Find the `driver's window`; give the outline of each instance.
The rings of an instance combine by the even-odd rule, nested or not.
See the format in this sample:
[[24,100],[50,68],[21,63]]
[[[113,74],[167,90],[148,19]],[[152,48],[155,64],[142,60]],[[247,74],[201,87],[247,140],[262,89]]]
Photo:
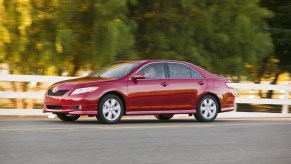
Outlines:
[[164,79],[166,77],[165,74],[165,70],[164,63],[153,63],[151,64],[150,64],[141,69],[138,73],[140,73],[144,74],[146,80],[147,79]]

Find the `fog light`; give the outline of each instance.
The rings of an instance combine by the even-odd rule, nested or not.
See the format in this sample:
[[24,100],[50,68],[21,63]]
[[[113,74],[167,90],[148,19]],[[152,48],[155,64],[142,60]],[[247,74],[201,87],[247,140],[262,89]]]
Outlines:
[[78,110],[82,109],[81,106],[71,106],[70,108],[73,110]]

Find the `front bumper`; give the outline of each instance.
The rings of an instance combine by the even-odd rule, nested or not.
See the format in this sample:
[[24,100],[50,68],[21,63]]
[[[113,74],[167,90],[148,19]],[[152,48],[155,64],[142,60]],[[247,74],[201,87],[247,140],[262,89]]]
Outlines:
[[[53,113],[55,114],[60,113],[64,114],[81,115],[97,115],[97,105],[78,104],[65,105],[55,104],[54,104],[44,104],[43,111],[45,113]],[[78,109],[75,107],[79,107]]]
[[80,115],[97,115],[97,106],[99,98],[96,98],[96,96],[87,94],[72,96],[67,95],[61,96],[49,96],[46,94],[45,96],[43,110],[44,113],[48,113],[48,112],[56,114],[59,113],[65,114]]

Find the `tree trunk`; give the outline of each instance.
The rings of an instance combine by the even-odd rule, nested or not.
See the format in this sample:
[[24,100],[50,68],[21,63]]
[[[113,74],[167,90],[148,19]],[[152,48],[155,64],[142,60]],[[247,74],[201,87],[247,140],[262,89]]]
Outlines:
[[[264,58],[262,64],[262,65],[259,69],[257,75],[256,79],[257,77],[257,79],[255,83],[258,84],[262,83],[261,82],[261,79],[265,73],[266,68],[268,61],[270,57],[268,56]],[[263,98],[262,90],[259,90],[259,94],[260,98]]]
[[[17,92],[26,92],[27,90],[27,88],[28,82],[21,82],[17,83],[20,85],[17,87]],[[17,98],[16,101],[16,108],[19,109],[25,109],[25,103],[24,99],[20,98]]]
[[73,68],[73,69],[70,73],[69,75],[72,76],[76,76],[76,75],[80,68],[79,61],[79,60],[76,56],[73,61],[73,65],[74,63]]
[[[279,72],[275,74],[275,77],[271,84],[275,85],[277,83],[279,76],[281,73],[282,72]],[[273,90],[269,90],[267,93],[267,98],[272,98],[273,94]]]
[[[26,109],[34,109],[35,101],[35,99],[29,99],[28,98],[27,103]],[[32,88],[33,92],[39,92],[40,88],[40,83],[38,83],[40,82],[36,83],[35,87]]]
[[[262,90],[259,90],[259,94],[260,98],[263,98]],[[255,84],[260,84],[261,82],[260,78],[259,77],[258,81],[255,82]]]
[[62,76],[63,72],[63,69],[57,69],[57,74],[58,76]]
[[[13,93],[14,92],[18,91],[17,90],[16,82],[12,81],[11,84]],[[17,99],[12,99],[14,98],[10,99],[13,104],[13,108],[16,108],[17,107],[16,103],[17,105],[16,100]]]

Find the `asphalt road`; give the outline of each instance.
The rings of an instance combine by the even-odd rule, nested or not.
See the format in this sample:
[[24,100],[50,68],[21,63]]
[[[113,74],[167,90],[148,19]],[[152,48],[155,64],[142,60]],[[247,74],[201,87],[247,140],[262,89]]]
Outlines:
[[24,119],[0,118],[0,164],[53,164],[57,163],[66,164],[83,164],[87,163],[102,164],[140,164],[144,163],[183,164],[213,164],[217,163],[230,164],[291,164],[291,118],[229,119],[218,119],[214,122],[210,123],[201,123],[197,122],[192,118],[176,118],[167,122],[157,120],[152,117],[146,119],[142,117],[140,118],[123,119],[119,124],[111,125],[104,125],[100,124],[93,118],[88,119],[84,118],[72,123],[63,122],[56,119]]

